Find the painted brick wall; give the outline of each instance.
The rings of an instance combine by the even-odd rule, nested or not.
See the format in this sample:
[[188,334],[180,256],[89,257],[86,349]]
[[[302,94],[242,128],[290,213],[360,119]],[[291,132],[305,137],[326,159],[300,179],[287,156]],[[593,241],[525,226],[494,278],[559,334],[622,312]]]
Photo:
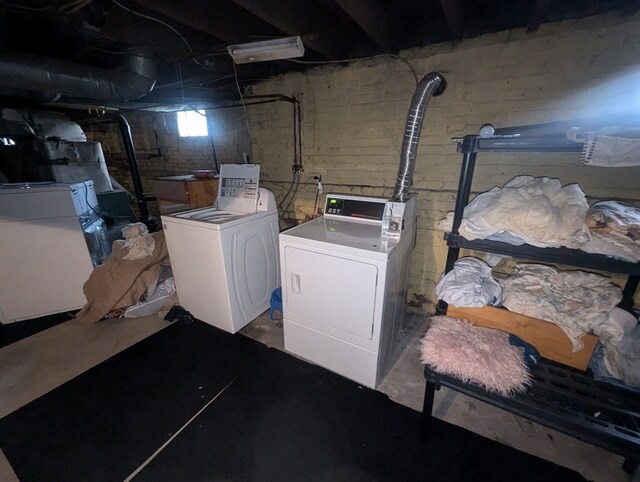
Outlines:
[[[544,25],[532,36],[521,30],[488,35],[454,44],[444,44],[401,52],[414,65],[419,77],[435,69],[446,74],[448,90],[430,103],[418,153],[413,190],[419,194],[419,231],[410,280],[410,293],[433,300],[433,290],[443,268],[446,250],[436,223],[453,207],[461,160],[450,138],[477,131],[483,123],[492,123],[497,127],[553,121],[595,115],[604,110],[640,107],[640,18],[609,15]],[[255,94],[280,94],[300,96],[303,104],[303,143],[304,181],[285,216],[302,220],[314,213],[315,187],[308,177],[313,173],[322,173],[325,190],[389,197],[394,186],[408,105],[416,84],[410,71],[404,64],[392,58],[378,58],[345,66],[327,65],[301,73],[287,74],[254,86]],[[240,162],[243,152],[253,149],[252,159],[261,163],[265,174],[263,182],[281,200],[290,184],[293,150],[291,106],[283,102],[248,107],[249,123],[256,142],[250,148],[243,109],[210,111],[218,157],[221,162]],[[617,170],[581,166],[575,155],[485,155],[479,158],[473,190],[479,193],[520,174],[556,176],[564,183],[578,182],[589,196],[640,199],[640,168]],[[209,141],[177,138],[174,114],[141,114],[130,118],[141,161],[141,171],[148,189],[150,178],[213,166]],[[96,139],[104,142],[117,178],[126,181],[124,155],[115,130],[96,134]]]
[[[437,223],[453,206],[461,159],[450,139],[466,133],[476,133],[483,123],[493,123],[496,127],[553,121],[595,115],[604,110],[640,107],[640,16],[628,18],[611,15],[545,25],[534,35],[513,31],[489,35],[455,44],[444,44],[403,52],[421,76],[433,70],[444,72],[448,82],[447,92],[430,102],[420,143],[413,188],[419,195],[419,233],[410,280],[410,292],[433,300],[434,286],[443,268],[446,252],[441,232],[436,230]],[[305,176],[317,172],[323,175],[325,190],[387,196],[391,194],[395,181],[405,119],[415,84],[409,69],[399,61],[389,58],[381,58],[342,66],[325,66],[302,73],[287,74],[257,85],[253,92],[261,94],[303,95],[303,157]],[[487,155],[479,157],[473,191],[479,192],[504,183],[518,174],[557,177],[564,183],[578,182],[589,196],[605,198],[610,196],[640,199],[640,168],[617,170],[581,166],[575,155]],[[281,200],[291,176],[291,112],[287,105],[268,104],[249,108],[250,124],[268,175],[273,182],[266,182]],[[315,196],[315,185],[307,184],[297,195],[288,215],[301,219],[312,214]]]
[[[211,140],[207,137],[203,138],[182,138],[178,135],[176,115],[172,113],[153,113],[141,112],[124,115],[130,124],[145,193],[153,193],[151,181],[155,178],[164,176],[189,174],[195,169],[215,169]],[[240,109],[233,109],[223,115],[217,115],[217,111],[210,111],[206,114],[209,121],[209,131],[215,146],[218,162],[241,162],[243,153],[251,154],[249,138],[246,134],[246,117]],[[91,124],[83,126],[89,140],[101,141],[110,173],[115,179],[132,192],[133,188],[125,152],[118,126],[112,125]],[[152,214],[158,214],[157,206],[152,202],[149,207]]]

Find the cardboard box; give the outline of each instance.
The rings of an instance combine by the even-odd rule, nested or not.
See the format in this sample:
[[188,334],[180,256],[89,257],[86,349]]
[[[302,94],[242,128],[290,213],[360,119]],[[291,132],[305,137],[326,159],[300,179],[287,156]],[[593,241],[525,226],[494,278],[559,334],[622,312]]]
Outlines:
[[198,179],[190,175],[184,176],[174,176],[158,178],[152,181],[153,189],[154,193],[161,204],[163,202],[178,205],[186,205],[188,209],[192,209],[210,206],[214,205],[217,197],[218,187],[218,179]]

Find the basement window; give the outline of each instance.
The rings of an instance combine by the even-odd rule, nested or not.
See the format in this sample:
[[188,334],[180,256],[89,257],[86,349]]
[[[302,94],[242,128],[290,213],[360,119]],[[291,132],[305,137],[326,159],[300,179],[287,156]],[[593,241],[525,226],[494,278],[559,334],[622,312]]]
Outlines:
[[205,110],[193,110],[189,111],[183,111],[177,112],[177,119],[178,129],[180,137],[203,137],[208,136],[207,120]]

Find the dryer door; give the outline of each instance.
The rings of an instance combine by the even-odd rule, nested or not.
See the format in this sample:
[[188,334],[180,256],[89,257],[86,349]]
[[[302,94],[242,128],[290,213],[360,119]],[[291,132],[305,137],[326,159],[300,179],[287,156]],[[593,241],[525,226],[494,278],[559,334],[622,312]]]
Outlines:
[[339,336],[340,332],[349,334],[365,340],[371,340],[373,335],[378,269],[375,265],[360,261],[287,246],[284,250],[285,261],[284,266],[285,272],[282,280],[285,304],[285,318],[294,320],[299,323],[330,335]]

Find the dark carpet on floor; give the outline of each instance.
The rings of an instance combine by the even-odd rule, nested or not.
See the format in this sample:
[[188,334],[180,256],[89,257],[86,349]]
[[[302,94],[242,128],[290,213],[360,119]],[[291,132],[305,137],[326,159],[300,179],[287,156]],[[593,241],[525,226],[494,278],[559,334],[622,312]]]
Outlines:
[[0,348],[16,342],[64,322],[71,320],[75,312],[53,314],[38,318],[11,323],[0,324]]
[[179,322],[152,336],[0,420],[0,444],[21,482],[49,480],[123,481],[226,385],[232,384],[136,476],[135,480],[279,480],[428,480],[432,481],[479,480],[512,481],[583,480],[579,474],[435,419],[430,438],[424,445],[418,442],[419,413],[389,400],[384,394],[366,388],[323,369],[239,335],[230,335],[200,322],[186,324]]

